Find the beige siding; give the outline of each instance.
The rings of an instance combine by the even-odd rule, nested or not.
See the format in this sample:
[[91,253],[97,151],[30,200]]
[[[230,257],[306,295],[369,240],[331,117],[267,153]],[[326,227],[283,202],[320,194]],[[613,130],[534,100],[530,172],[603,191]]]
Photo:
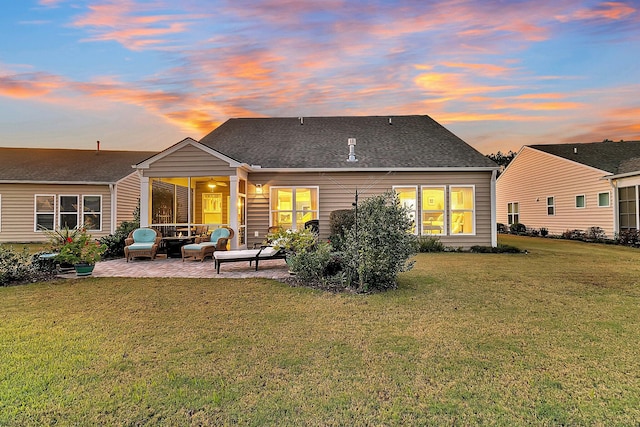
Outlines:
[[[575,229],[586,230],[591,227],[601,227],[610,238],[614,235],[614,216],[613,210],[614,196],[608,181],[603,179],[605,172],[530,148],[525,146],[497,181],[496,187],[497,193],[497,222],[507,224],[507,204],[511,202],[519,203],[519,222],[530,228],[547,228],[551,234],[560,234],[565,231]],[[610,192],[610,207],[598,207],[598,193]],[[547,216],[547,198],[551,196],[555,197],[555,216]],[[575,199],[577,195],[585,195],[586,208],[576,208]]]
[[35,215],[34,210],[35,194],[77,195],[81,198],[85,195],[102,195],[102,231],[91,232],[95,238],[110,234],[111,208],[111,199],[108,185],[63,185],[9,184],[0,184],[0,193],[2,197],[2,225],[0,233],[0,242],[32,242],[47,241],[46,236],[41,232],[34,231]]
[[[468,248],[473,245],[491,246],[491,172],[459,173],[403,173],[397,172],[392,174],[378,173],[266,173],[250,174],[249,179],[250,184],[247,196],[248,226],[247,234],[249,247],[263,240],[269,224],[269,187],[274,186],[319,186],[319,217],[321,238],[327,238],[329,233],[329,216],[332,211],[340,209],[351,209],[357,187],[360,201],[372,195],[380,194],[394,186],[413,185],[474,185],[476,198],[476,235],[456,236],[441,236],[440,240],[447,246]],[[255,184],[263,184],[263,194],[255,194]],[[260,237],[254,236],[257,231]]]
[[140,197],[140,179],[137,172],[133,172],[132,174],[119,181],[116,185],[116,192],[117,196],[116,207],[116,227],[123,221],[133,221],[133,211],[137,208]]
[[182,148],[162,158],[151,164],[149,169],[144,169],[143,174],[147,177],[159,177],[204,176],[226,176],[235,175],[235,168],[229,167],[229,164],[191,145],[187,145]]

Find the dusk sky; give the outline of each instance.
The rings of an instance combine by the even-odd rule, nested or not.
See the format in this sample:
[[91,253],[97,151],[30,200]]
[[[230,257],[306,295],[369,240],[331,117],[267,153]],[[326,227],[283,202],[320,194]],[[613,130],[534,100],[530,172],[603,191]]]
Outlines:
[[640,1],[526,1],[442,0],[373,1],[233,0],[15,0],[3,2],[0,22],[0,147],[93,148],[100,139],[102,149],[161,151],[188,136],[198,140],[226,120],[234,117],[374,115],[427,114],[484,154],[520,149],[521,145],[611,140],[640,140]]

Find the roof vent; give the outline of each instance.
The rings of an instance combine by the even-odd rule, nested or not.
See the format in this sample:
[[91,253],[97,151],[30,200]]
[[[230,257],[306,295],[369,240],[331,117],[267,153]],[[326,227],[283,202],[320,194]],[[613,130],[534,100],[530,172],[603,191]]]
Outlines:
[[574,147],[573,152],[575,154],[579,153],[578,152],[578,148],[576,147]]
[[302,117],[297,118],[299,119],[300,125],[303,125],[304,123],[304,118]]
[[100,150],[100,141],[98,141],[100,140],[96,141],[97,145],[96,152],[99,152]]
[[355,156],[355,152],[356,138],[348,138],[349,154],[349,156],[347,160],[349,162],[357,162],[357,160]]
[[391,125],[392,125],[392,119],[390,116],[388,119],[388,124]]

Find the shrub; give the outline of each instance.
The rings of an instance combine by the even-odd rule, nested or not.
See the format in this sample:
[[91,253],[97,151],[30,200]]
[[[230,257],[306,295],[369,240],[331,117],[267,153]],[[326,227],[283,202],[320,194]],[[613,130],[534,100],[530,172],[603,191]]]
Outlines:
[[520,223],[514,223],[510,225],[510,232],[513,234],[521,234],[526,233],[527,229],[525,225]]
[[625,231],[621,231],[616,237],[617,243],[622,245],[629,246],[636,246],[634,247],[640,246],[640,232],[637,230],[627,230]]
[[544,227],[541,227],[540,230],[540,234],[542,237],[546,237],[549,233],[548,229]]
[[502,223],[497,223],[497,232],[500,233],[507,233],[508,231],[507,227]]
[[503,244],[499,244],[495,247],[487,246],[478,246],[478,245],[470,247],[470,251],[476,253],[521,253],[522,251],[518,248],[514,246]]
[[355,222],[355,209],[345,209],[343,210],[336,210],[331,212],[329,217],[330,227],[330,241],[335,250],[340,251],[343,247],[343,243],[345,239],[345,233],[352,228]]
[[100,243],[105,245],[106,249],[103,255],[104,258],[119,258],[124,256],[125,239],[127,238],[130,232],[138,228],[139,228],[139,222],[133,221],[125,221],[121,223],[113,234],[99,238]]
[[12,248],[0,245],[0,286],[6,286],[15,282],[19,282],[28,281],[35,271],[31,261],[32,257],[28,250],[24,248],[19,252],[12,249]]
[[413,225],[407,209],[401,205],[397,193],[393,191],[389,191],[381,195],[371,197],[360,204],[357,208],[356,220],[353,227],[346,232],[344,246],[344,256],[347,279],[351,286],[356,286],[358,292],[365,292],[395,288],[398,273],[409,270],[413,264],[407,260],[417,252],[417,239],[410,231]]
[[604,241],[606,238],[606,234],[602,228],[595,226],[596,227],[591,227],[587,230],[586,234],[586,238],[590,240],[600,241]]
[[421,236],[417,238],[418,246],[418,251],[422,253],[441,252],[445,251],[445,247],[442,243],[438,237],[430,236]]
[[309,251],[305,251],[294,253],[288,258],[287,262],[291,271],[295,273],[300,280],[307,281],[322,281],[324,277],[328,275],[328,268],[332,261],[332,248],[330,244],[322,242],[315,245],[315,250]]
[[567,230],[562,233],[562,238],[566,239],[575,240],[583,240],[586,238],[586,234],[583,230],[575,229],[573,230]]

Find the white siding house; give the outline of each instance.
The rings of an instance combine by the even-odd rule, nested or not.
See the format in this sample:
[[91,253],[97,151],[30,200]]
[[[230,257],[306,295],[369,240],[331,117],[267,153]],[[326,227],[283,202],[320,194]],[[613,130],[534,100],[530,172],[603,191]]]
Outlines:
[[[602,143],[542,145],[524,146],[497,180],[497,222],[508,226],[514,223],[519,223],[534,229],[547,228],[550,234],[561,234],[568,230],[580,230],[587,231],[592,227],[598,227],[604,231],[608,237],[612,238],[620,231],[619,222],[620,217],[619,204],[621,181],[615,177],[626,160],[640,155],[640,142],[602,142]],[[627,181],[624,186],[632,184]]]

